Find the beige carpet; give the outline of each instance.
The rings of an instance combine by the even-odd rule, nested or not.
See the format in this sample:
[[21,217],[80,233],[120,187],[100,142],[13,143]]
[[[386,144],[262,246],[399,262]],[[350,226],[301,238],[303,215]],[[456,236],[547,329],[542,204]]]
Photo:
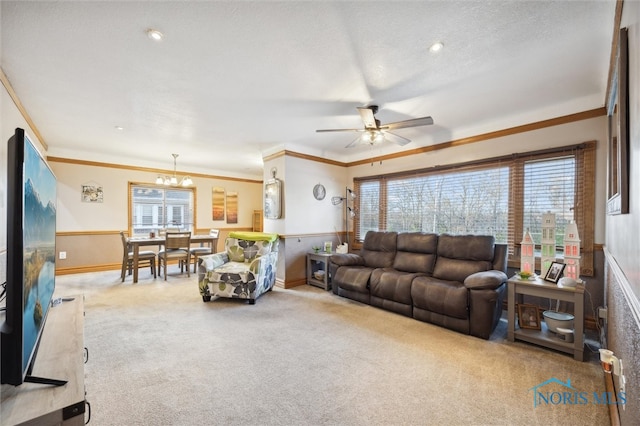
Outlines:
[[[220,299],[204,304],[197,290],[196,278],[169,276],[168,281],[150,278],[142,269],[140,283],[120,282],[118,271],[57,277],[57,295],[85,294],[85,343],[91,356],[86,367],[87,398],[92,407],[91,425],[545,425],[609,425],[607,407],[591,403],[585,404],[544,404],[534,407],[534,387],[552,378],[570,382],[575,392],[604,393],[603,373],[592,355],[590,362],[576,362],[570,356],[523,343],[506,342],[506,324],[502,323],[488,342],[338,297],[318,288],[303,286],[288,290],[277,289],[260,297],[254,306],[236,300]],[[542,389],[560,394],[568,389],[551,383]]]

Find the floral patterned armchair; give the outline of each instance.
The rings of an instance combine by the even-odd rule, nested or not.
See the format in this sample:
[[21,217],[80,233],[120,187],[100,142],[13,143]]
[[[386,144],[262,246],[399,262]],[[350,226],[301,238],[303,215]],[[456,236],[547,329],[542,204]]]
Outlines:
[[209,255],[201,256],[199,260],[198,271],[199,290],[204,302],[210,301],[212,296],[233,298],[248,299],[250,304],[254,304],[256,299],[262,294],[272,289],[275,283],[277,257],[279,240],[277,234],[253,232],[231,232],[225,241],[225,251]]

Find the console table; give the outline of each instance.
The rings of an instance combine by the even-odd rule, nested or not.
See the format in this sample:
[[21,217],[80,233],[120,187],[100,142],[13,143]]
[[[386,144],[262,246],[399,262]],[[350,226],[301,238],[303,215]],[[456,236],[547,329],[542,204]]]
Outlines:
[[66,298],[58,305],[50,307],[33,368],[32,375],[37,376],[68,381],[66,385],[56,386],[28,383],[17,386],[5,384],[1,386],[1,401],[0,416],[3,425],[83,425],[85,421],[84,348],[83,334],[84,320],[84,306],[83,295]]
[[[571,354],[579,361],[584,361],[584,285],[579,285],[575,287],[562,287],[550,282],[545,281],[538,277],[533,280],[521,280],[517,275],[508,280],[508,340],[513,342],[517,339]],[[574,304],[574,343],[562,341],[549,331],[545,323],[541,321],[541,330],[516,328],[516,303],[521,303],[523,294],[554,300],[568,301]]]

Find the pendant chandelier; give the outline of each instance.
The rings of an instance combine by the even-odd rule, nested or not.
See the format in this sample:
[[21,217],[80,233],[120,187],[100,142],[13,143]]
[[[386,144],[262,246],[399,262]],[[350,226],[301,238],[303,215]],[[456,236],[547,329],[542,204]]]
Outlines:
[[173,176],[166,176],[159,175],[156,180],[156,185],[174,186],[178,186],[187,187],[193,185],[192,179],[188,176],[183,177],[179,182],[178,180],[176,170],[176,160],[179,154],[172,154],[174,163],[174,171]]

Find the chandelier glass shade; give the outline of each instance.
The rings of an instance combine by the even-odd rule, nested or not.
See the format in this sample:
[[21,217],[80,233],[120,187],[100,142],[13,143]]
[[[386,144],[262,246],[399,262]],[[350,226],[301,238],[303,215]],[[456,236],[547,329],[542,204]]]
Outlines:
[[172,154],[174,161],[174,168],[172,176],[164,175],[166,176],[158,175],[156,182],[157,185],[174,186],[178,186],[187,187],[193,185],[192,179],[188,175],[178,180],[176,169],[176,160],[179,154]]

